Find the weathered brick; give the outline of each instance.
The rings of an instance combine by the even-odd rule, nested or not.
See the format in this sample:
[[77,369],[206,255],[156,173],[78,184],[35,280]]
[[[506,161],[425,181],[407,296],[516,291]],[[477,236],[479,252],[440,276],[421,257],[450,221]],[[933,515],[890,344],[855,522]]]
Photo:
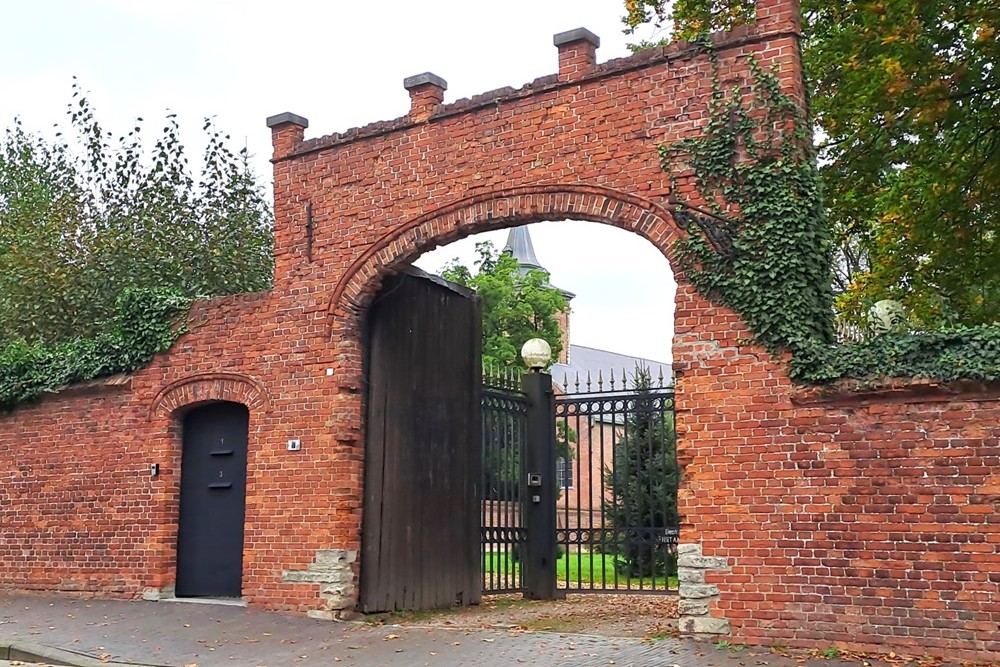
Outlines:
[[[182,412],[203,401],[233,400],[251,408],[243,592],[252,605],[340,618],[337,608],[353,606],[362,563],[351,562],[360,547],[364,457],[362,318],[382,279],[430,248],[486,229],[563,218],[607,223],[645,237],[672,262],[672,243],[682,235],[668,212],[669,196],[693,197],[695,181],[682,173],[675,191],[657,161],[657,145],[695,135],[707,120],[710,62],[703,49],[681,44],[595,65],[588,40],[563,48],[559,74],[445,105],[437,85],[414,93],[414,114],[308,140],[304,120],[291,114],[273,126],[276,271],[273,291],[198,302],[191,312],[190,329],[170,350],[123,382],[72,388],[0,417],[0,588],[128,597],[167,595],[175,582]],[[785,359],[760,348],[735,313],[698,295],[677,263],[674,323],[678,456],[685,469],[678,503],[683,520],[680,553],[705,579],[686,568],[681,603],[689,616],[713,613],[691,631],[724,631],[726,621],[742,642],[812,646],[819,641],[869,649],[896,645],[954,659],[1000,660],[1000,577],[1000,394],[996,387],[916,381],[802,391],[791,385]],[[722,81],[746,84],[748,54],[778,66],[781,84],[796,100],[804,101],[797,46],[798,12],[794,0],[759,0],[758,24],[714,39]],[[304,228],[311,212],[313,226],[311,253]],[[300,438],[301,452],[286,451],[288,438]],[[161,464],[159,477],[148,476],[151,463]]]

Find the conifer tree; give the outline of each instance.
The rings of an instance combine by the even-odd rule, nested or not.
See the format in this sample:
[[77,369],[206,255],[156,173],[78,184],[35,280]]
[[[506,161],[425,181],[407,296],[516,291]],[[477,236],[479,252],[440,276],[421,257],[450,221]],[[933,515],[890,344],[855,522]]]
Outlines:
[[637,367],[634,382],[635,392],[630,401],[629,416],[619,431],[614,453],[614,467],[605,471],[606,483],[611,490],[611,497],[602,503],[605,519],[614,531],[615,539],[604,545],[604,552],[616,556],[616,567],[620,575],[628,577],[646,577],[665,576],[676,572],[676,558],[668,549],[664,539],[666,530],[673,529],[678,525],[677,492],[680,474],[676,459],[673,413],[662,404],[671,398],[653,392],[649,369]]

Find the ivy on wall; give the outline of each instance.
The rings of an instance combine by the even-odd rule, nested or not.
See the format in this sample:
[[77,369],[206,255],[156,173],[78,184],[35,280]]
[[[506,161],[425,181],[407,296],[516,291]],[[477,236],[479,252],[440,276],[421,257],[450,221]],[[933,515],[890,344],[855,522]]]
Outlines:
[[677,242],[677,254],[696,289],[739,312],[760,343],[772,350],[804,348],[815,343],[833,343],[832,298],[829,276],[833,245],[822,215],[818,178],[806,120],[799,106],[780,90],[776,76],[763,70],[755,59],[749,59],[752,81],[748,102],[736,88],[728,96],[715,76],[709,107],[709,121],[702,134],[660,148],[661,166],[671,174],[675,191],[680,174],[691,174],[707,211],[692,214],[680,210],[680,217],[690,216],[689,234]]
[[13,342],[0,352],[0,412],[8,412],[17,405],[35,400],[44,393],[55,391],[68,385],[135,370],[148,364],[156,353],[166,351],[185,329],[177,321],[188,309],[192,300],[169,289],[128,289],[117,298],[114,316],[99,335],[54,344]]
[[701,135],[660,147],[661,166],[671,175],[675,193],[681,176],[692,176],[704,208],[676,202],[674,217],[689,233],[677,243],[676,254],[692,283],[703,295],[738,312],[759,342],[772,352],[791,351],[790,376],[800,384],[823,384],[843,378],[869,379],[877,377],[1000,380],[1000,324],[925,333],[888,333],[863,342],[835,343],[833,324],[833,296],[831,286],[832,236],[824,215],[809,121],[797,103],[781,91],[777,77],[751,57],[749,95],[744,96],[738,88],[726,93],[719,82],[716,55],[705,42],[715,71],[708,122]]

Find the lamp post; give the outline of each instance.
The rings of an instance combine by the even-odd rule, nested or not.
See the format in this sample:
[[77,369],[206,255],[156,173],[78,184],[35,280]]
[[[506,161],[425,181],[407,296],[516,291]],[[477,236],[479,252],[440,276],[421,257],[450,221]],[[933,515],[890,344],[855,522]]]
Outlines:
[[527,445],[524,454],[524,482],[522,497],[524,524],[527,533],[522,568],[524,579],[524,596],[528,599],[555,599],[561,596],[556,585],[556,516],[554,399],[551,375],[541,371],[551,362],[551,348],[546,341],[536,338],[528,341],[522,346],[521,355],[530,372],[522,376],[522,389],[530,401],[526,424]]
[[550,363],[552,355],[550,346],[544,339],[538,338],[532,338],[525,342],[521,349],[521,356],[529,370],[533,373],[538,373]]

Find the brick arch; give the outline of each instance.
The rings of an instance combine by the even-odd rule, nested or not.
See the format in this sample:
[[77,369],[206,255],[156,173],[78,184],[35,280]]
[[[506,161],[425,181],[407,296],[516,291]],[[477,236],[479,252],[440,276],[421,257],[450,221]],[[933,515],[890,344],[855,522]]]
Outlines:
[[183,378],[171,383],[162,389],[152,401],[149,412],[149,418],[168,417],[180,408],[209,401],[229,401],[244,404],[252,411],[268,412],[272,403],[263,384],[251,377],[236,373],[208,373]]
[[666,257],[676,278],[680,272],[672,253],[672,244],[680,233],[669,212],[663,207],[649,200],[605,187],[580,184],[554,184],[508,188],[481,193],[464,198],[404,223],[369,247],[346,271],[334,289],[329,306],[331,324],[362,312],[373,297],[382,278],[406,266],[424,252],[479,232],[542,221],[570,219],[603,223],[636,233],[653,243]]

